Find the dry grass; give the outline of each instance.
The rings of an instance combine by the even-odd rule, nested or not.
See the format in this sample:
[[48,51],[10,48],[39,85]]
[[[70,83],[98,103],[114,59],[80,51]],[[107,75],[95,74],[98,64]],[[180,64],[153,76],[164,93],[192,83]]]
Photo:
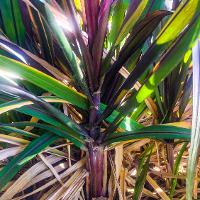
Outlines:
[[[142,190],[141,199],[148,200],[148,199],[179,200],[184,200],[186,192],[186,172],[188,156],[188,151],[190,144],[187,144],[182,156],[176,174],[174,170],[176,158],[179,154],[182,147],[185,142],[177,140],[169,143],[147,139],[138,139],[131,142],[125,142],[119,145],[108,147],[105,153],[105,163],[104,180],[103,189],[105,194],[108,191],[107,195],[109,200],[115,199],[126,200],[132,200],[134,192],[137,175],[137,170],[141,155],[148,146],[152,145],[153,149],[150,159],[148,172],[144,186]],[[85,153],[76,148],[73,144],[66,140],[60,140],[55,145],[46,149],[27,165],[24,168],[4,190],[0,198],[0,200],[23,200],[34,199],[38,200],[77,199],[82,200],[87,199],[88,193],[88,173],[86,169],[86,164]],[[6,138],[0,137],[1,140],[10,146],[7,148],[1,148],[0,153],[0,169],[7,163],[9,158],[16,155],[22,151],[28,142],[20,138],[16,141],[14,135]],[[156,124],[156,108],[152,103],[150,97],[146,103],[151,113],[145,112],[139,117],[138,121],[144,125],[152,124]],[[188,105],[179,123],[170,123],[173,125],[190,128],[191,127],[192,107]],[[196,199],[200,198],[200,161],[196,171],[196,176],[194,186],[194,196]],[[173,198],[169,197],[173,180],[177,180]],[[65,104],[63,110],[72,112],[73,117],[74,111],[67,109]],[[26,127],[26,131],[30,131],[33,127]]]
[[[157,199],[170,200],[169,196],[172,179],[177,179],[177,183],[173,199],[185,199],[186,172],[189,144],[183,154],[178,170],[177,175],[173,174],[173,170],[168,158],[167,146],[170,145],[173,152],[174,161],[175,160],[183,144],[176,140],[174,144],[167,144],[160,141],[155,141],[148,139],[141,140],[118,146],[111,150],[107,151],[108,155],[107,163],[108,169],[106,177],[108,178],[108,185],[105,177],[104,188],[108,187],[108,193],[109,199],[133,199],[133,195],[135,186],[137,169],[139,161],[140,155],[149,144],[153,144],[154,145],[150,160],[149,168],[145,184],[142,193],[141,199]],[[4,190],[4,194],[0,198],[0,200],[16,200],[33,198],[42,200],[47,199],[86,199],[85,194],[85,184],[88,174],[88,173],[85,169],[85,158],[81,158],[81,152],[78,152],[72,145],[71,151],[68,151],[68,146],[64,145],[58,145],[54,149],[55,151],[57,147],[58,152],[62,152],[63,155],[54,155],[45,151],[41,154],[21,172],[15,178]],[[23,147],[12,147],[12,149],[5,149],[0,151],[1,164],[5,164],[7,158],[20,152]],[[200,176],[200,165],[198,165],[194,187],[194,197],[200,198],[200,190],[199,186]],[[70,163],[68,154],[70,152]],[[8,155],[4,153],[9,152]]]

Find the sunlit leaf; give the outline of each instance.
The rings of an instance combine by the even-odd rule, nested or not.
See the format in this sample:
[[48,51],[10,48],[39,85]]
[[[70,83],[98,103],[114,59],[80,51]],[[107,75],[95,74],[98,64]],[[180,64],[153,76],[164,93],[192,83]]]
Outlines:
[[191,144],[189,152],[188,166],[187,171],[187,176],[186,185],[187,183],[186,195],[188,200],[192,199],[193,188],[194,184],[193,184],[195,173],[196,167],[200,144],[200,122],[199,124],[200,118],[199,114],[200,112],[200,86],[199,88],[200,82],[200,43],[199,40],[197,44],[193,49],[193,107],[192,124],[191,143]]

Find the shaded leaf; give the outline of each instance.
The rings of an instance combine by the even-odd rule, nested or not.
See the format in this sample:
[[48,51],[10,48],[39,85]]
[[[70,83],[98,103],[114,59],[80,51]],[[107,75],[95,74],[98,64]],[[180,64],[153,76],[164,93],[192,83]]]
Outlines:
[[22,20],[21,12],[20,11],[19,4],[17,0],[13,1],[11,0],[7,0],[5,1],[1,1],[0,4],[1,20],[2,28],[5,33],[12,41],[22,45],[24,44],[25,36],[25,29]]
[[[189,143],[184,143],[181,148],[179,152],[175,161],[175,163],[173,167],[173,174],[174,176],[178,175],[178,172],[181,161],[181,159],[183,155],[184,151],[185,151],[188,144]],[[170,198],[173,198],[175,191],[175,190],[177,183],[177,179],[172,179],[171,182],[170,194]]]
[[155,126],[151,126],[139,129],[139,130],[132,131],[126,132],[115,132],[111,134],[110,134],[106,137],[105,142],[107,144],[111,144],[115,142],[131,141],[131,140],[135,139],[144,138],[161,139],[177,139],[190,140],[191,136],[190,131],[192,130],[188,129],[170,126],[162,125],[157,125]]
[[1,126],[21,127],[23,127],[30,126],[42,129],[46,131],[54,134],[60,137],[68,139],[75,144],[75,145],[83,150],[87,150],[86,146],[86,142],[83,137],[74,137],[65,130],[59,127],[57,127],[50,125],[43,124],[39,123],[27,122],[12,122],[14,123],[6,124],[1,124]]
[[119,44],[131,30],[140,18],[145,15],[146,10],[147,12],[147,7],[148,7],[150,3],[149,2],[151,1],[146,0],[142,0],[144,1],[141,1],[136,10],[133,12],[132,13],[125,23],[123,24],[119,33],[116,39],[115,46],[119,45]]
[[134,189],[133,200],[136,200],[141,199],[142,193],[143,188],[146,180],[146,176],[148,171],[150,159],[153,147],[153,145],[150,145],[150,146],[146,148],[144,152],[142,154],[140,158],[138,168],[137,167],[136,181]]
[[7,164],[0,172],[0,190],[2,190],[4,186],[8,184],[8,183],[17,173],[28,161],[35,157],[35,156],[49,145],[53,143],[54,141],[58,139],[58,136],[57,136],[50,134],[43,134],[43,135],[33,141],[20,153]]

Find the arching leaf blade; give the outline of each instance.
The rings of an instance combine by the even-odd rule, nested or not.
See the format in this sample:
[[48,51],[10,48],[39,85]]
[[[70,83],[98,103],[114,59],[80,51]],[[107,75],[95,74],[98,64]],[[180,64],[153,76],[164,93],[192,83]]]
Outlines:
[[87,109],[88,107],[88,102],[85,96],[80,93],[79,93],[53,78],[29,66],[4,56],[0,55],[0,69],[5,71],[8,72],[17,74],[20,77],[25,79],[29,82],[52,93],[61,98],[66,100],[73,105],[80,107],[78,108]]
[[58,138],[59,137],[51,134],[43,134],[43,135],[38,138],[37,138],[30,143],[29,144],[26,148],[8,163],[0,172],[0,191],[2,190],[4,186],[8,184],[9,182],[17,173],[26,163],[32,159],[39,153],[49,145],[56,141]]

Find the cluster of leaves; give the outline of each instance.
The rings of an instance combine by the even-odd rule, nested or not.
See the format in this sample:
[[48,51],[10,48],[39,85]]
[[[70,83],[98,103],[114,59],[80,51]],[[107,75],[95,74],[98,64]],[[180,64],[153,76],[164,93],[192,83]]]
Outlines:
[[[117,144],[131,141],[135,139],[149,138],[171,143],[175,140],[190,141],[190,131],[186,125],[185,109],[189,102],[192,88],[192,54],[191,50],[199,36],[200,26],[200,2],[196,0],[183,0],[173,7],[175,11],[167,11],[164,7],[164,1],[144,0],[140,1],[136,0],[127,1],[121,0],[79,0],[75,1],[35,0],[0,1],[0,24],[1,28],[0,41],[0,71],[2,75],[0,82],[0,138],[3,148],[7,148],[18,142],[26,146],[23,151],[11,159],[8,163],[0,172],[0,189],[2,190],[25,165],[38,154],[50,145],[54,144],[61,139],[66,139],[82,150],[87,152],[90,144],[112,148]],[[196,141],[199,130],[197,109],[194,120],[193,139],[196,143],[191,143],[196,152],[200,142]],[[148,163],[152,148],[147,148],[145,156],[141,159],[144,164],[139,165],[138,175],[148,168]],[[188,185],[193,180],[194,166],[190,169]],[[199,60],[196,60],[197,66],[196,79],[196,86],[199,80]],[[135,181],[142,189],[146,177],[140,181]],[[194,109],[199,106],[199,91],[194,91],[198,94]],[[138,121],[143,115],[148,126]],[[188,198],[191,198],[192,188],[188,187]],[[136,197],[140,195],[141,189],[135,193]],[[197,152],[190,161],[196,160]],[[10,78],[14,73],[16,81]],[[174,123],[168,126],[162,124]],[[180,127],[177,122],[182,122]]]

